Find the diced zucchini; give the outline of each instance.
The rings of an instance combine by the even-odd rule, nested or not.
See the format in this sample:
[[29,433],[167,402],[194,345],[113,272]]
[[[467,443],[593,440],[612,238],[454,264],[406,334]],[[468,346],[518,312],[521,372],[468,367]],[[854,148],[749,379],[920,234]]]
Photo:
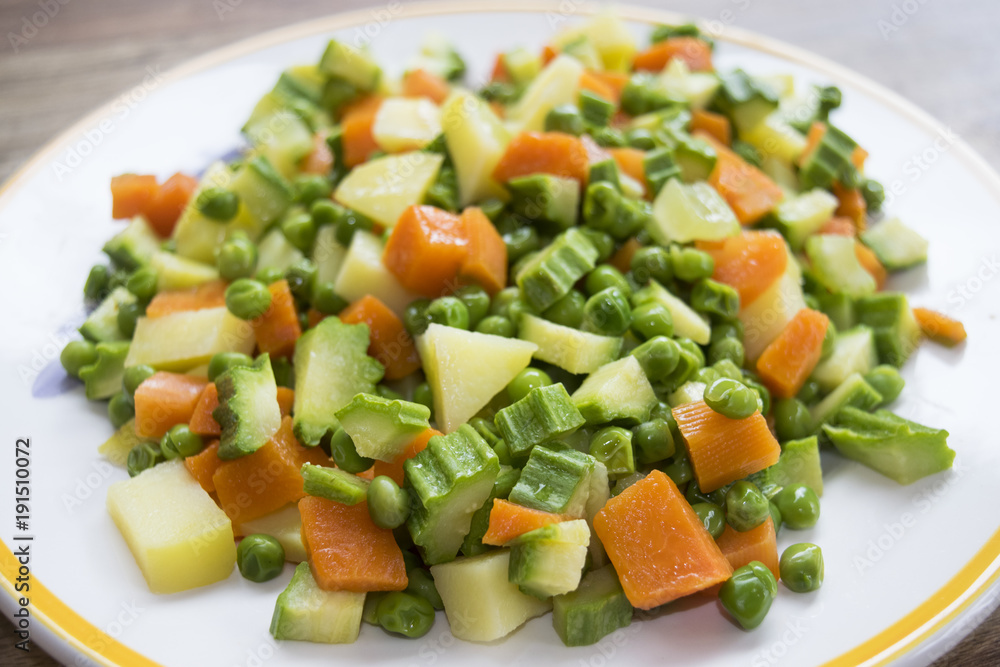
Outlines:
[[878,364],[874,333],[868,326],[858,326],[850,330],[838,333],[835,340],[833,352],[828,358],[817,365],[810,378],[819,383],[822,392],[830,392],[845,381],[848,376],[855,373],[865,375]]
[[856,142],[843,132],[827,123],[825,131],[818,145],[801,159],[800,178],[803,186],[807,188],[830,188],[835,180],[844,183],[857,182],[858,172],[852,161],[852,155],[857,146]]
[[855,247],[856,241],[851,237],[836,235],[815,235],[808,238],[805,245],[805,250],[817,280],[830,291],[842,293],[854,297],[863,296],[875,292],[877,288],[875,280],[865,269],[856,256]]
[[316,267],[316,283],[321,284],[329,282],[335,282],[349,250],[336,240],[336,226],[331,224],[320,227],[316,236],[311,258]]
[[308,124],[294,111],[281,109],[269,116],[257,119],[245,126],[244,131],[253,148],[253,154],[267,159],[277,172],[286,178],[293,178],[298,172],[298,163],[313,150],[313,133]]
[[659,76],[660,83],[664,91],[670,98],[686,101],[692,109],[704,109],[715,95],[720,85],[719,77],[715,74],[708,72],[691,72],[685,61],[680,58],[672,58]]
[[[276,227],[265,234],[258,244],[258,253],[257,270],[266,269],[274,269],[283,272],[304,258],[303,253],[288,241],[280,229]],[[320,232],[335,229],[331,224],[321,228]]]
[[587,573],[576,590],[553,599],[553,626],[566,646],[586,646],[595,644],[606,636],[619,629],[630,626],[632,620],[633,608],[626,597],[613,566],[609,564]]
[[502,409],[496,414],[495,423],[500,430],[512,455],[516,457],[527,455],[535,446],[551,440],[555,440],[574,432],[586,422],[561,383],[551,385],[534,388],[522,399]]
[[706,345],[710,342],[711,330],[708,320],[705,316],[693,310],[687,303],[675,296],[653,279],[648,286],[637,291],[632,297],[633,306],[637,306],[647,303],[654,302],[664,306],[672,315],[675,336],[689,338],[700,345]]
[[152,255],[160,249],[161,240],[143,216],[137,216],[130,222],[128,226],[105,243],[102,250],[119,266],[131,270],[147,263]]
[[381,77],[381,70],[369,54],[348,44],[335,40],[331,40],[319,62],[319,69],[326,75],[344,80],[364,91],[370,91],[376,89]]
[[281,544],[284,549],[286,561],[296,563],[307,561],[307,555],[301,535],[301,516],[296,503],[291,503],[283,508],[262,517],[248,521],[235,527],[238,536],[245,536],[255,534],[262,534],[272,536]]
[[556,230],[565,230],[577,224],[580,200],[580,186],[576,179],[558,177],[547,174],[533,174],[512,179],[505,184],[513,196],[510,203],[511,210],[531,220],[547,223]]
[[870,385],[863,378],[860,374],[855,373],[851,375],[839,386],[819,403],[811,409],[812,419],[815,430],[827,423],[836,423],[840,411],[847,407],[859,408],[865,410],[871,410],[882,403],[882,396]]
[[373,394],[359,393],[346,405],[336,412],[336,418],[353,441],[358,452],[362,456],[388,462],[395,462],[415,437],[429,428],[430,409],[423,405],[402,400],[390,400]]
[[825,190],[815,189],[785,200],[779,203],[775,212],[775,225],[787,240],[792,249],[796,251],[801,250],[808,237],[815,233],[834,213],[838,205],[837,198]]
[[442,109],[442,125],[447,147],[456,171],[461,205],[464,206],[493,197],[506,198],[506,190],[491,176],[503,154],[510,139],[509,134],[488,104],[477,96],[465,91],[460,91],[451,95],[445,102]]
[[543,131],[545,118],[551,109],[562,104],[575,104],[579,88],[579,81],[585,67],[576,59],[567,55],[561,55],[553,59],[531,83],[517,102],[507,109],[507,118],[521,131]]
[[465,72],[466,68],[465,62],[445,35],[432,31],[424,36],[419,53],[409,62],[408,69],[414,69],[421,68],[433,73],[449,81],[459,80]]
[[391,97],[382,102],[374,118],[372,133],[376,144],[384,151],[394,153],[421,149],[442,133],[440,108],[428,98],[403,98]]
[[277,640],[292,640],[331,644],[346,644],[355,642],[360,631],[362,613],[366,594],[346,591],[327,591],[320,589],[313,576],[308,563],[303,562],[298,565],[288,586],[278,597],[270,626],[270,632]]
[[823,493],[823,481],[818,439],[815,435],[808,438],[788,441],[782,444],[782,452],[777,463],[765,470],[767,482],[778,487],[788,486],[794,484],[802,484],[809,487],[821,497]]
[[905,294],[896,292],[882,292],[855,300],[855,312],[859,322],[873,329],[879,362],[901,367],[918,346],[922,336],[922,332],[909,305]]
[[789,165],[794,165],[807,146],[806,137],[796,129],[790,125],[781,111],[776,111],[766,116],[754,126],[740,130],[740,138],[764,153],[774,157]]
[[623,21],[611,12],[605,12],[577,26],[568,29],[557,35],[553,41],[554,46],[561,47],[584,38],[593,45],[599,57],[603,69],[614,71],[626,71],[630,68],[633,57],[637,49],[634,37]]
[[516,281],[524,299],[537,311],[543,311],[568,293],[576,282],[594,268],[599,252],[588,236],[578,228],[572,228],[562,233],[518,271]]
[[515,83],[520,84],[526,84],[536,77],[541,71],[542,67],[541,59],[537,53],[523,47],[518,47],[503,54],[504,68]]
[[435,181],[444,159],[443,155],[421,151],[385,156],[371,160],[352,169],[337,187],[334,197],[337,201],[367,216],[387,228],[393,227],[408,206],[422,203],[428,190]]
[[483,544],[482,539],[488,530],[490,514],[495,500],[508,498],[520,476],[520,469],[501,464],[499,473],[495,482],[489,498],[484,503],[473,515],[470,525],[470,530],[463,542],[461,553],[465,556],[474,556],[487,552],[491,547]]
[[576,59],[585,69],[598,70],[602,68],[601,57],[593,43],[585,36],[581,35],[576,39],[570,41],[562,46],[561,53]]
[[855,326],[856,322],[854,311],[854,300],[846,295],[827,292],[822,292],[816,296],[821,311],[828,316],[838,331],[846,331]]
[[594,468],[590,475],[588,495],[585,507],[585,515],[592,534],[589,547],[592,568],[602,567],[609,562],[606,552],[600,540],[596,539],[593,529],[593,522],[596,515],[605,505],[610,497],[610,483],[607,467],[601,462],[595,460]]
[[338,468],[307,463],[302,466],[303,490],[307,495],[322,498],[346,505],[353,506],[365,501],[370,481]]
[[586,505],[590,490],[590,477],[597,462],[593,457],[573,449],[556,451],[539,445],[533,449],[522,471],[519,481],[510,494],[511,502],[534,509],[581,518],[586,517]]
[[402,315],[407,305],[418,297],[401,286],[396,278],[382,263],[383,244],[379,237],[364,231],[357,231],[354,235],[335,282],[335,292],[349,302],[357,300],[369,294],[376,297],[392,310],[398,317]]
[[703,399],[706,386],[705,382],[689,381],[683,384],[667,397],[667,403],[672,408],[694,402],[700,401]]
[[744,344],[747,361],[754,362],[764,350],[781,332],[798,311],[806,307],[801,286],[800,274],[797,266],[793,266],[794,262],[790,262],[785,274],[750,304],[742,308],[738,316],[744,327]]
[[653,203],[653,214],[648,230],[653,239],[663,246],[671,242],[688,243],[697,240],[716,241],[740,234],[740,223],[730,207],[714,188],[703,182],[686,185],[673,178],[662,188]]
[[591,536],[586,520],[579,519],[552,524],[525,533],[510,541],[509,579],[524,593],[543,599],[572,592],[579,586]]
[[216,267],[205,264],[169,252],[157,251],[150,259],[150,265],[157,271],[157,287],[160,291],[184,289],[198,286],[207,282],[220,279],[219,273]]
[[119,309],[123,306],[133,304],[137,301],[136,297],[123,286],[119,286],[110,292],[79,328],[80,333],[87,339],[94,342],[109,342],[127,340],[126,336],[121,332],[117,321]]
[[534,354],[535,358],[552,364],[574,374],[591,373],[600,367],[617,359],[622,349],[623,339],[619,337],[602,336],[551,322],[530,314],[523,314],[520,322],[519,337],[538,346],[537,350]]
[[650,411],[657,403],[656,395],[637,359],[633,356],[628,356],[617,361],[604,365],[586,378],[582,384],[572,396],[574,402],[589,425],[619,420],[635,424],[648,420]]
[[233,459],[252,453],[267,443],[280,426],[282,417],[276,398],[277,387],[269,356],[263,353],[251,367],[236,366],[231,368],[216,378],[215,383],[218,391],[219,405],[213,412],[213,417],[222,428],[218,453],[220,459]]
[[238,352],[246,354],[252,353],[256,343],[254,331],[248,322],[238,319],[223,306],[216,308],[178,312],[151,319],[144,316],[138,319],[128,357],[125,362],[127,367],[145,364],[160,370],[185,371],[209,362],[214,355],[220,352]]
[[775,91],[764,81],[749,76],[742,69],[737,69],[727,74],[721,75],[721,84],[713,100],[713,105],[729,117],[739,132],[744,132],[752,128],[778,108],[778,98]]
[[85,383],[85,396],[91,400],[102,400],[110,398],[121,391],[121,384],[131,344],[127,341],[98,342],[96,346],[97,360],[94,364],[82,368],[79,373],[79,378]]
[[903,224],[899,219],[895,217],[879,223],[861,234],[861,239],[864,244],[871,248],[885,268],[891,271],[902,270],[926,262],[927,256],[928,242],[915,231]]

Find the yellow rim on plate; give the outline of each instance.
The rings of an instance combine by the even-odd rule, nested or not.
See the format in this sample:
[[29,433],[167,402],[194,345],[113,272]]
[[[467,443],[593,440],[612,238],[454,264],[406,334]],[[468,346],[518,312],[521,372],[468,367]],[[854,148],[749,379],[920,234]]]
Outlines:
[[[960,616],[1000,578],[1000,528],[953,578],[915,609],[873,637],[826,663],[824,667],[870,666],[883,665],[902,656]],[[32,575],[30,610],[34,618],[72,649],[101,665],[111,666],[159,667],[157,663],[129,648],[83,618]],[[946,128],[908,101],[855,72],[799,48],[737,28],[726,26],[716,38],[796,62],[867,94],[933,133],[944,133]],[[169,83],[268,47],[317,34],[361,25],[370,19],[369,10],[357,10],[283,28],[218,49],[171,70],[165,77]],[[403,5],[398,18],[489,12],[562,12],[559,0],[505,0],[501,6],[487,1],[473,4],[459,0],[445,0]],[[109,112],[111,103],[91,113],[47,144],[9,178],[0,190],[0,203],[11,195],[65,143]],[[961,139],[951,149],[1000,200],[1000,176]],[[680,22],[685,18],[664,10],[616,4],[615,13],[624,20],[648,23]],[[22,595],[14,589],[20,564],[5,543],[0,540],[0,586],[16,601]],[[576,7],[573,14],[592,15],[594,10]]]

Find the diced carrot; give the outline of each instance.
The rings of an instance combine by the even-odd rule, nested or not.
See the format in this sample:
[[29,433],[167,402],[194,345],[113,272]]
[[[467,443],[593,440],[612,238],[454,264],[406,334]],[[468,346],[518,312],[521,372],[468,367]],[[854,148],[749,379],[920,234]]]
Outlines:
[[302,332],[294,299],[289,287],[287,280],[280,280],[270,284],[268,288],[271,294],[271,304],[263,315],[251,321],[255,334],[258,348],[262,353],[267,353],[274,357],[289,357],[294,351],[295,345]]
[[706,494],[776,463],[780,454],[780,446],[768,428],[765,418],[758,412],[744,419],[734,420],[715,412],[701,400],[673,408],[672,413],[687,445],[692,466],[700,489]]
[[720,142],[728,147],[731,144],[732,136],[732,127],[730,121],[724,115],[699,109],[694,109],[691,114],[690,128],[691,132],[701,131],[711,135]]
[[507,249],[502,237],[487,216],[477,207],[468,207],[460,214],[468,239],[467,253],[459,269],[458,276],[462,282],[470,282],[480,285],[492,296],[504,288],[507,282]]
[[968,337],[963,324],[959,321],[939,312],[924,308],[917,307],[912,309],[915,317],[924,335],[936,342],[950,347],[960,344]]
[[623,273],[627,273],[631,268],[631,263],[635,253],[643,246],[634,236],[623,244],[614,254],[610,259],[609,263]]
[[277,395],[276,397],[282,417],[291,415],[294,402],[294,390],[290,388],[282,386],[277,386]]
[[207,380],[199,377],[162,371],[156,373],[141,383],[134,394],[136,434],[141,438],[161,438],[172,426],[189,423]]
[[370,340],[368,354],[378,360],[385,368],[385,378],[389,380],[399,379],[408,376],[420,367],[421,363],[412,339],[407,332],[402,322],[383,302],[371,295],[366,295],[348,306],[338,315],[342,321],[349,324],[365,323],[368,327]]
[[159,189],[155,175],[124,174],[111,178],[112,210],[112,218],[117,219],[128,219],[143,213],[155,197]]
[[782,398],[791,398],[797,394],[819,361],[822,353],[823,342],[829,325],[829,319],[825,314],[805,307],[797,313],[777,337],[766,348],[758,359],[756,367],[758,375],[773,395]]
[[660,71],[668,64],[671,59],[677,58],[686,63],[691,71],[709,71],[713,69],[711,48],[706,42],[695,37],[682,36],[666,39],[655,44],[645,51],[637,54],[633,60],[634,69],[640,71]]
[[833,216],[818,229],[816,234],[827,235],[837,235],[855,237],[857,232],[857,229],[853,221],[849,218],[837,216]]
[[302,536],[314,578],[321,589],[331,591],[369,592],[374,591],[396,591],[405,589],[408,583],[402,552],[390,530],[377,527],[371,519],[366,502],[351,506],[321,498],[308,496],[299,501],[298,507],[302,520]]
[[611,158],[611,154],[607,148],[601,146],[591,137],[585,133],[580,139],[586,153],[588,164],[588,176],[589,174],[589,166],[595,164],[599,163]]
[[638,182],[643,188],[644,196],[648,196],[649,192],[646,181],[644,161],[646,156],[645,152],[639,149],[633,148],[610,148],[609,152],[615,161],[621,172]]
[[310,308],[307,312],[308,324],[308,328],[316,327],[315,326],[329,315],[322,312],[314,308]]
[[866,225],[867,206],[860,189],[856,188],[851,189],[845,188],[835,181],[832,189],[839,202],[838,208],[836,210],[836,215],[846,217],[852,220],[856,227],[858,233],[865,231]]
[[718,545],[734,570],[744,566],[753,561],[758,561],[765,565],[774,575],[776,579],[780,577],[778,552],[776,542],[776,535],[772,519],[768,517],[765,522],[748,531],[742,532],[737,531],[727,524],[723,533],[717,540]]
[[490,81],[505,83],[510,81],[510,77],[506,66],[504,54],[502,52],[496,56],[491,75]]
[[427,205],[413,205],[406,209],[393,229],[384,249],[383,263],[397,278],[403,287],[427,297],[437,297],[456,288],[457,275],[468,253],[468,237],[462,219],[452,213]]
[[776,231],[756,231],[746,230],[739,236],[727,237],[721,246],[712,247],[699,243],[698,247],[711,255],[715,263],[713,279],[736,289],[740,297],[740,308],[747,307],[776,282],[785,272],[789,259],[784,238]]
[[146,309],[145,316],[152,319],[179,312],[193,311],[224,306],[227,283],[221,280],[214,280],[190,289],[165,291],[157,293],[150,302]]
[[425,97],[438,104],[443,103],[450,93],[450,87],[447,81],[441,77],[426,70],[420,68],[407,72],[402,81],[402,94],[406,97]]
[[585,70],[581,75],[579,81],[579,89],[591,92],[604,99],[613,102],[617,105],[617,96],[614,89],[606,82],[597,76],[593,70]]
[[178,172],[173,175],[159,187],[156,194],[148,203],[143,212],[152,227],[160,237],[166,238],[170,236],[177,221],[190,199],[198,184],[197,179]]
[[302,172],[321,175],[327,175],[333,166],[334,157],[327,142],[327,134],[324,130],[313,134],[313,147],[311,152],[304,159],[301,165]]
[[671,479],[658,469],[609,500],[594,518],[594,531],[604,547],[619,577],[628,600],[635,608],[650,609],[721,583],[731,577],[733,569],[699,519]]
[[527,508],[504,499],[496,498],[490,513],[488,530],[482,539],[484,544],[495,546],[503,546],[520,535],[545,526],[568,520],[568,516]]
[[559,52],[550,45],[544,45],[542,52],[542,61],[543,65],[547,65],[553,60],[555,59]]
[[852,152],[851,159],[852,164],[860,171],[864,169],[864,165],[869,154],[866,150],[859,146],[856,146]]
[[506,182],[516,177],[539,173],[545,173],[562,177],[575,178],[581,185],[586,183],[589,171],[589,162],[586,149],[580,139],[572,135],[556,132],[523,132],[512,139],[493,172],[493,178],[500,182]]
[[215,487],[213,479],[214,474],[223,462],[218,456],[219,441],[215,439],[198,454],[184,458],[184,464],[189,472],[199,483],[207,493],[215,493]]
[[727,202],[743,225],[753,224],[774,208],[784,198],[784,193],[776,183],[759,169],[749,164],[710,134],[704,131],[698,131],[693,134],[711,144],[717,155],[717,161],[709,178],[709,182]]
[[884,286],[888,278],[888,272],[873,251],[859,241],[855,241],[855,254],[862,266],[875,280],[877,288],[881,290]]
[[[217,386],[213,383],[209,383],[204,388],[199,398],[189,423],[189,427],[192,432],[201,436],[221,436],[221,427],[213,416],[213,412],[219,405]],[[290,416],[294,399],[294,390],[280,386],[277,389],[277,398],[281,415]]]
[[375,116],[382,102],[382,98],[377,96],[369,96],[352,104],[344,111],[341,122],[343,154],[345,165],[349,167],[353,167],[366,161],[378,148],[372,132]]
[[403,465],[407,459],[412,458],[425,449],[431,437],[444,434],[435,429],[428,428],[412,440],[394,462],[384,462],[377,459],[372,469],[374,476],[384,475],[393,479],[398,485],[403,486],[405,477]]
[[297,501],[305,495],[300,469],[306,462],[318,465],[331,465],[331,461],[320,447],[306,448],[299,444],[293,433],[291,417],[284,417],[278,430],[267,443],[251,454],[231,460],[223,461],[214,474],[213,480],[221,507],[236,525],[264,516],[279,509],[289,503]]
[[604,84],[606,90],[610,91],[612,96],[607,98],[618,106],[624,89],[628,82],[629,76],[623,72],[592,70],[589,72],[592,78]]

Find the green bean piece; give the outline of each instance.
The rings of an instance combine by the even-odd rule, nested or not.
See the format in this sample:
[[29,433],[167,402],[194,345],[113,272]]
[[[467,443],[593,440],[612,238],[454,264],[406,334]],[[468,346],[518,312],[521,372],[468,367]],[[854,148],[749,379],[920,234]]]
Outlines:
[[179,424],[172,427],[162,438],[160,442],[160,449],[164,456],[168,460],[193,456],[201,452],[204,447],[204,442],[200,436],[192,432],[187,424]]
[[245,320],[250,320],[261,316],[269,309],[271,302],[271,294],[267,287],[255,280],[242,278],[235,281],[228,286],[225,293],[225,300],[227,308],[235,317]]
[[727,492],[725,498],[727,521],[734,530],[745,532],[757,527],[767,519],[770,514],[769,501],[752,482],[738,481]]
[[719,592],[719,599],[724,607],[744,629],[749,630],[756,628],[763,622],[777,594],[777,582],[768,568],[758,561],[753,561],[747,565],[738,568],[730,579],[723,584]]
[[202,190],[198,195],[195,202],[196,208],[207,218],[216,222],[224,223],[235,217],[239,209],[240,199],[236,193],[226,188],[213,186]]
[[504,202],[496,198],[491,198],[482,201],[478,204],[483,213],[489,218],[491,222],[496,222],[501,213],[505,210],[505,206]]
[[780,399],[775,402],[773,412],[775,424],[775,430],[780,442],[804,438],[810,435],[813,429],[811,413],[804,403],[794,398],[789,399]]
[[692,505],[692,508],[698,516],[706,530],[714,539],[718,539],[725,530],[726,520],[722,508],[715,504],[710,502],[698,502]]
[[263,534],[253,534],[245,537],[241,540],[237,549],[237,564],[242,576],[251,581],[259,583],[271,580],[278,576],[282,572],[285,561],[285,554],[284,549],[279,541],[271,536]]
[[673,319],[670,311],[662,304],[655,302],[647,302],[636,307],[632,312],[631,331],[641,340],[648,340],[659,336],[668,337],[673,334]]
[[470,285],[462,287],[455,291],[454,295],[466,305],[469,313],[469,327],[474,328],[489,312],[491,303],[491,299],[488,292],[479,285]]
[[332,281],[314,283],[310,302],[311,306],[321,313],[327,315],[336,315],[346,308],[350,304],[342,297],[336,293],[334,285]]
[[790,546],[784,550],[780,559],[779,569],[781,579],[790,590],[799,593],[811,592],[819,589],[823,583],[825,567],[821,548],[815,544],[807,543],[799,543]]
[[742,366],[745,360],[745,349],[743,344],[738,338],[732,337],[727,337],[710,343],[707,358],[708,363],[714,365],[724,360],[728,360],[737,366]]
[[812,489],[802,484],[793,484],[783,488],[772,500],[777,506],[781,513],[783,523],[793,530],[801,530],[810,528],[817,523],[820,513],[820,502],[818,497]]
[[234,367],[249,367],[253,365],[253,359],[248,355],[236,352],[222,352],[214,355],[211,359],[209,363],[207,372],[209,381],[214,382],[221,374]]
[[409,638],[418,638],[427,634],[433,625],[435,614],[434,608],[428,600],[419,596],[397,591],[389,593],[378,602],[377,613],[379,625],[388,632],[402,635]]
[[608,288],[615,287],[619,289],[627,298],[631,296],[632,291],[628,282],[622,274],[613,266],[609,264],[601,264],[588,274],[585,283],[585,288],[588,295],[591,296]]
[[631,323],[631,308],[625,295],[618,289],[613,286],[597,293],[589,298],[584,307],[584,316],[581,328],[586,331],[609,336],[620,336],[627,331]]
[[507,385],[506,389],[508,397],[512,403],[517,402],[529,394],[531,390],[553,384],[551,377],[544,370],[529,366],[523,370]]
[[126,463],[127,471],[130,477],[134,477],[145,470],[153,467],[158,463],[164,460],[158,444],[154,443],[143,442],[134,446],[129,452]]
[[306,173],[298,175],[293,183],[293,187],[295,194],[295,201],[305,206],[309,206],[314,202],[321,199],[329,198],[332,193],[332,187],[328,178],[319,174]]
[[408,583],[405,591],[411,594],[422,598],[428,601],[435,610],[443,610],[443,602],[437,589],[432,576],[429,571],[423,568],[407,569]]
[[731,419],[744,419],[755,413],[758,409],[758,397],[754,391],[741,382],[726,378],[720,378],[711,383],[705,390],[704,401],[713,410]]
[[147,302],[153,298],[157,292],[158,277],[156,269],[149,265],[138,268],[129,278],[126,284],[127,289],[141,301]]
[[769,509],[775,532],[777,534],[779,533],[783,524],[781,513],[777,506],[774,502],[769,500]]
[[674,276],[685,282],[692,283],[711,277],[714,271],[714,261],[710,254],[691,248],[683,248],[679,246],[672,246],[670,253]]
[[130,397],[123,392],[120,392],[111,397],[107,407],[109,419],[114,428],[118,429],[135,416],[135,407]]
[[88,301],[100,301],[109,290],[110,273],[108,267],[103,265],[96,265],[91,268],[84,286],[84,298]]
[[565,103],[557,106],[551,109],[546,116],[544,122],[544,128],[546,132],[560,132],[576,136],[580,136],[585,130],[584,119],[580,111],[576,105],[571,103]]
[[413,401],[420,404],[424,405],[433,411],[434,407],[433,396],[432,390],[430,386],[427,382],[422,382],[413,389]]
[[664,419],[653,418],[648,421],[641,423],[633,429],[632,441],[637,462],[641,465],[647,465],[660,462],[674,455],[676,448],[672,433],[668,424]]
[[542,317],[557,324],[573,328],[579,328],[583,320],[586,298],[579,290],[573,289],[549,307],[542,313]]
[[113,290],[118,287],[122,287],[126,286],[130,273],[127,269],[121,268],[111,273],[108,278],[107,289],[109,291]]
[[317,271],[316,265],[310,259],[301,259],[291,266],[285,271],[285,278],[292,293],[299,301],[307,302],[311,296]]
[[677,342],[665,336],[654,336],[632,350],[630,354],[638,360],[648,379],[652,382],[660,382],[676,369],[680,361],[681,349]]
[[591,438],[589,444],[589,454],[605,465],[610,479],[617,479],[635,473],[636,469],[632,443],[633,432],[620,427],[610,426],[597,431]]
[[244,232],[234,232],[219,248],[216,259],[216,264],[222,279],[228,281],[233,281],[239,278],[249,278],[254,274],[258,258],[257,247]]
[[882,405],[886,405],[892,403],[900,394],[905,384],[898,370],[892,365],[884,364],[876,367],[867,373],[864,377],[865,381],[875,389],[882,397]]
[[378,527],[386,529],[394,529],[403,524],[410,514],[410,497],[408,493],[399,487],[397,483],[390,477],[383,475],[379,475],[372,480],[368,487],[367,496],[367,501],[369,513],[373,521]]
[[615,111],[615,105],[610,101],[596,94],[589,90],[580,90],[579,97],[580,112],[586,122],[592,126],[599,127],[607,126],[611,119]]
[[371,468],[374,464],[374,459],[364,457],[359,455],[352,439],[343,428],[338,427],[331,436],[330,441],[331,456],[338,467],[348,473],[358,474]]
[[332,201],[328,199],[318,199],[309,206],[309,212],[313,220],[317,227],[321,227],[326,225],[335,224],[346,214],[346,209]]
[[623,241],[633,236],[637,236],[644,232],[652,218],[652,204],[646,200],[623,197],[620,203],[618,219],[609,232],[616,240]]
[[460,329],[468,330],[470,325],[470,311],[463,301],[456,297],[447,296],[438,298],[431,302],[426,311],[426,315],[430,322]]
[[719,317],[723,319],[732,319],[738,314],[740,306],[739,295],[735,289],[728,285],[723,284],[710,279],[702,279],[694,285],[691,295],[691,305],[696,311]]
[[430,299],[422,298],[410,302],[406,307],[403,314],[403,320],[404,326],[411,337],[416,337],[423,334],[430,322],[426,313],[428,307],[431,303]]
[[284,279],[284,272],[275,267],[265,267],[255,272],[254,279],[266,286],[278,281]]
[[98,355],[95,344],[89,341],[83,340],[76,340],[68,343],[63,349],[60,354],[60,362],[63,367],[70,376],[78,378],[80,370],[87,366],[94,364],[98,360]]
[[637,283],[645,285],[651,278],[661,284],[667,284],[673,280],[673,269],[669,251],[659,246],[646,246],[638,249],[632,258],[630,266],[631,272]]
[[630,115],[635,116],[653,112],[676,103],[663,89],[655,77],[647,73],[637,73],[632,75],[622,91],[620,103],[623,110]]
[[490,315],[482,319],[476,326],[475,331],[487,334],[510,338],[516,336],[516,331],[512,322],[506,318],[501,316]]
[[365,216],[355,211],[346,208],[343,214],[336,223],[335,236],[337,242],[346,247],[350,245],[354,235],[359,230],[368,232],[372,230],[374,226],[374,222]]
[[128,302],[120,305],[117,315],[117,325],[122,334],[129,338],[133,336],[139,317],[144,316],[145,306],[137,302]]
[[137,365],[129,367],[124,370],[122,383],[123,387],[123,392],[130,402],[134,400],[134,395],[138,387],[147,379],[156,373],[155,369],[148,365]]

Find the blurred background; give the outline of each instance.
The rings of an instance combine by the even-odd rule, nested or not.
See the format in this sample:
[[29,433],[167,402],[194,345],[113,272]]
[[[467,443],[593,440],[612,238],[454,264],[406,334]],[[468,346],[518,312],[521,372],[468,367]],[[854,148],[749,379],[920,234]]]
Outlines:
[[[150,67],[163,72],[195,56],[271,29],[340,11],[388,6],[386,0],[287,0],[283,2],[253,0],[0,0],[0,182],[5,181],[38,149],[84,115],[140,82]],[[869,77],[922,107],[980,152],[994,168],[1000,168],[1000,2],[992,0],[764,0],[630,0],[754,31],[805,48]],[[998,611],[934,666],[1000,665],[1000,611]],[[7,667],[48,667],[56,664],[35,647],[29,655],[15,649],[12,626],[4,619],[0,625],[0,665]]]

